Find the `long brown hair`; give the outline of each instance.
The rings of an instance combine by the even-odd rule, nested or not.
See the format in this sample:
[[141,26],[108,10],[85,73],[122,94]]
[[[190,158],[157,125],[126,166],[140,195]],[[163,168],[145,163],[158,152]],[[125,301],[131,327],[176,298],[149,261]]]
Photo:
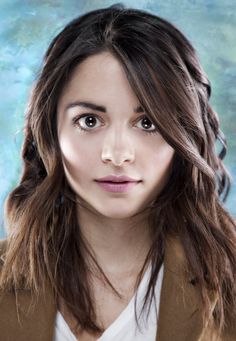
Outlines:
[[[111,287],[115,291],[83,239],[76,214],[77,199],[75,194],[67,183],[63,169],[57,134],[57,103],[63,89],[75,67],[89,56],[108,51],[120,61],[131,85],[145,111],[165,139],[175,150],[172,172],[167,184],[152,204],[150,218],[153,234],[153,243],[145,261],[152,261],[152,272],[145,301],[153,292],[158,273],[164,257],[166,237],[170,235],[179,237],[183,245],[191,272],[195,275],[204,305],[204,319],[210,314],[210,292],[213,288],[218,293],[218,304],[213,316],[220,331],[224,324],[226,314],[236,318],[236,223],[223,206],[230,187],[230,178],[223,164],[222,160],[226,152],[226,141],[220,129],[218,116],[209,103],[211,91],[210,83],[199,62],[196,52],[186,37],[174,26],[164,19],[144,11],[126,8],[122,5],[114,5],[110,7],[89,12],[77,18],[67,25],[52,41],[45,55],[43,67],[33,90],[26,117],[25,136],[22,153],[23,161],[23,171],[19,185],[10,194],[6,203],[6,223],[8,230],[8,245],[0,284],[2,288],[15,288],[22,285],[33,290],[36,296],[40,292],[42,284],[48,281],[54,290],[55,297],[61,296],[83,330],[102,332],[102,327],[98,325],[88,281],[88,265],[86,259],[92,260]],[[222,151],[218,156],[215,146],[217,139],[222,143]],[[140,272],[141,277],[144,266]]]

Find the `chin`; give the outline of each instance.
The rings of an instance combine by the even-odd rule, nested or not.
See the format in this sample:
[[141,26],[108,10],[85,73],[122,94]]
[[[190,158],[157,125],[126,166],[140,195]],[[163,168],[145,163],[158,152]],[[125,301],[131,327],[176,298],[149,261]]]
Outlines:
[[107,206],[106,210],[102,209],[96,209],[97,212],[101,215],[108,218],[113,219],[126,219],[130,218],[138,213],[140,211],[137,209],[130,209],[130,206],[128,210],[127,209],[127,204],[124,210],[122,207],[117,205],[114,209],[110,208],[110,210]]

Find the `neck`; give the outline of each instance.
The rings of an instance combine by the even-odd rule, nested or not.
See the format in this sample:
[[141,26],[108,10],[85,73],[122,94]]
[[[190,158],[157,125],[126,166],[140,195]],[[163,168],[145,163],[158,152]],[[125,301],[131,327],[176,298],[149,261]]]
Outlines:
[[150,229],[148,225],[147,214],[138,215],[134,217],[123,219],[114,219],[97,214],[88,210],[83,207],[80,211],[78,208],[78,216],[79,224],[82,235],[97,261],[105,273],[112,274],[122,274],[136,272],[140,271],[151,245]]

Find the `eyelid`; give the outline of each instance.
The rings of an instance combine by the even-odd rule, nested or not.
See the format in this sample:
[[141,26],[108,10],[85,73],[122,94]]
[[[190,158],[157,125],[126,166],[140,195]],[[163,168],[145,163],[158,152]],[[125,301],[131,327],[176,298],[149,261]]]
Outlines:
[[[82,114],[79,114],[75,116],[72,120],[73,124],[76,125],[77,125],[77,121],[82,118],[85,117],[89,116],[96,117],[99,121],[103,121],[99,115],[92,113],[86,113]],[[151,130],[140,129],[143,130],[145,132],[149,133],[153,133],[157,132],[157,128],[150,118],[145,114],[143,114],[136,118],[135,123],[135,124],[140,121],[144,118],[148,118],[153,125],[154,125],[155,129]],[[96,128],[87,128],[79,127],[81,130],[88,131],[95,129]]]
[[146,114],[142,114],[144,115],[140,115],[135,122],[136,123],[140,121],[144,118],[147,118],[155,128],[156,129],[150,130],[141,129],[145,132],[150,133],[157,133],[158,131],[157,127],[156,126],[152,121],[152,119]]
[[83,114],[75,115],[77,116],[73,117],[72,120],[73,124],[76,124],[78,120],[84,117],[90,116],[95,117],[101,121],[102,120],[99,115],[92,113],[85,113]]

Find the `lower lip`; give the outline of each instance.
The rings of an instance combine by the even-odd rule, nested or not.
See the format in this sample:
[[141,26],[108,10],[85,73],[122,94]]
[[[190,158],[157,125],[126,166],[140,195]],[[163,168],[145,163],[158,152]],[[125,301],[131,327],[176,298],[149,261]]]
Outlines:
[[126,192],[128,191],[138,184],[140,182],[132,182],[120,183],[102,182],[97,181],[98,184],[104,189],[109,192],[115,192],[117,193]]

